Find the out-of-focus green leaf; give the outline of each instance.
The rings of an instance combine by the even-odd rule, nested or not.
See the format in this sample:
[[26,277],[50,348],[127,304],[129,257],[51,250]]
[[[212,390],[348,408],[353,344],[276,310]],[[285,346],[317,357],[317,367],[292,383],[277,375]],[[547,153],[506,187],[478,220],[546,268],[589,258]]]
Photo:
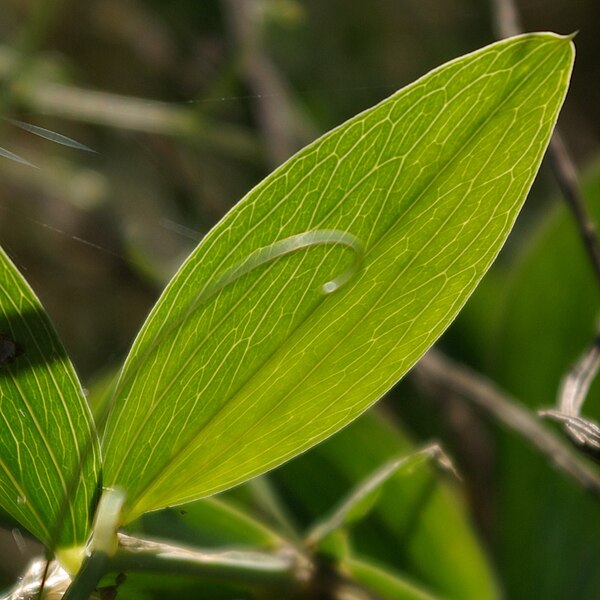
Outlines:
[[[362,413],[399,379],[447,327],[496,256],[515,219],[536,172],[567,89],[574,51],[570,39],[550,34],[532,34],[503,41],[446,64],[328,134],[295,156],[257,187],[205,238],[169,285],[139,335],[124,366],[104,440],[106,484],[127,490],[126,520],[167,505],[186,502],[223,490],[273,467],[322,440]],[[346,271],[352,259],[345,242],[314,245],[245,270],[248,260],[301,235],[313,235],[330,231],[358,241],[365,250],[360,272],[333,294],[326,294],[328,281]]]
[[116,599],[133,600],[197,600],[201,598],[206,598],[212,600],[256,600],[257,596],[255,590],[226,582],[213,582],[182,574],[144,573],[131,572],[127,574],[123,581],[115,588],[115,583],[121,574],[113,573],[103,578],[99,587],[106,595],[105,597],[112,598],[107,594],[117,591]]
[[384,569],[363,560],[355,559],[347,559],[343,565],[353,579],[362,584],[369,590],[374,592],[383,599],[388,600],[435,600],[435,596],[432,595],[418,586],[402,577],[388,568]]
[[197,546],[226,546],[268,548],[277,548],[283,544],[283,539],[276,533],[248,512],[237,507],[231,502],[215,498],[209,498],[186,505],[184,509],[169,509],[144,515],[138,529],[149,535]]
[[[547,408],[555,404],[561,378],[593,338],[600,310],[600,292],[570,214],[561,204],[533,235],[533,239],[510,285],[505,287],[505,297],[501,305],[493,373],[500,383],[532,409]],[[557,474],[547,460],[533,454],[527,445],[510,434],[501,436],[501,451],[498,458],[498,518],[502,524],[497,531],[500,563],[510,598],[596,598],[600,587],[600,572],[596,567],[600,549],[600,503]],[[600,222],[600,173],[597,169],[585,186],[584,194],[596,223]],[[582,413],[596,419],[600,418],[600,385],[593,385]],[[554,564],[561,568],[547,568]]]
[[[383,486],[378,503],[363,522],[355,524],[352,531],[353,546],[361,556],[369,556],[406,574],[437,594],[445,597],[478,600],[498,598],[496,584],[484,554],[466,518],[464,508],[448,487],[440,484],[431,468],[424,466],[408,474],[398,473]],[[414,449],[403,434],[389,423],[373,414],[367,414],[329,440],[277,470],[271,475],[283,497],[295,511],[296,516],[308,526],[328,514],[354,485],[391,457]]]
[[41,304],[4,251],[0,250],[0,502],[3,508],[46,545],[62,554],[68,564],[68,549],[82,546],[89,535],[100,468],[99,446],[89,410],[74,370]]
[[307,537],[307,543],[311,546],[319,543],[327,537],[339,530],[349,527],[355,522],[362,520],[370,512],[377,502],[381,488],[393,477],[402,473],[409,471],[425,460],[441,456],[441,450],[438,445],[433,445],[390,460],[383,465],[356,486],[330,515],[328,515],[311,530]]
[[[509,286],[504,286],[505,296],[499,304],[502,315],[497,326],[498,337],[502,345],[497,352],[498,370],[511,385],[511,389],[518,385],[519,394],[524,402],[533,407],[548,407],[554,405],[561,378],[592,339],[600,312],[600,292],[571,216],[560,203],[532,234],[532,238]],[[600,169],[596,169],[587,179],[584,194],[596,222],[600,219]],[[583,410],[600,415],[592,398]],[[519,352],[510,352],[518,347]]]

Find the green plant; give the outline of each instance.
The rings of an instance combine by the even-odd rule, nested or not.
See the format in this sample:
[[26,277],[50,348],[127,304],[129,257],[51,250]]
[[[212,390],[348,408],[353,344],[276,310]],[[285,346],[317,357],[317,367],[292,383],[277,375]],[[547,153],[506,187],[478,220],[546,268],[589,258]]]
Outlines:
[[[0,503],[4,509],[46,545],[75,579],[66,597],[86,597],[108,569],[126,570],[145,551],[147,560],[159,560],[151,545],[116,536],[118,530],[146,513],[213,495],[273,468],[328,437],[365,411],[408,371],[451,322],[498,253],[511,228],[539,166],[567,89],[573,58],[571,39],[551,34],[531,34],[502,41],[444,65],[326,135],[296,155],[253,190],[207,236],[168,285],[137,338],[119,376],[100,440],[73,368],[36,297],[4,252],[1,256],[0,326],[2,330]],[[324,536],[308,537],[323,553],[341,563],[351,577],[390,597],[427,597],[398,578],[349,557],[335,533],[349,524],[335,512]],[[262,572],[264,578],[296,580],[298,566],[272,556]],[[364,496],[357,492],[348,503],[350,513]],[[250,561],[245,566],[254,576],[262,570]],[[229,577],[227,561],[221,562],[220,577]],[[367,480],[358,491],[372,490],[374,480]]]

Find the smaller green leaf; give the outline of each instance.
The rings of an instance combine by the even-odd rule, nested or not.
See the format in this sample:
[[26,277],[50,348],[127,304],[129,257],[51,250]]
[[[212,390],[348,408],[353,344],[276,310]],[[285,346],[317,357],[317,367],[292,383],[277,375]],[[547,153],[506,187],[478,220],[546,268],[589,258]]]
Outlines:
[[451,465],[449,461],[438,445],[434,444],[406,455],[390,460],[367,478],[359,483],[353,491],[340,504],[334,511],[311,530],[306,539],[309,546],[318,545],[326,538],[336,531],[348,527],[354,522],[361,520],[367,515],[376,504],[381,488],[391,477],[409,471],[427,459],[435,458],[441,464],[447,467]]
[[100,471],[99,445],[89,409],[74,370],[41,304],[4,251],[0,251],[0,506],[47,546],[58,551],[69,562],[69,548],[79,548],[88,538],[96,497],[96,488]]
[[[469,523],[464,504],[448,485],[442,483],[428,464],[407,475],[395,473],[383,486],[377,503],[363,520],[354,524],[351,534],[352,548],[360,555],[406,573],[410,578],[446,598],[459,598],[463,600],[495,600],[499,597],[494,577],[485,555]],[[339,499],[360,482],[369,477],[378,466],[400,455],[409,455],[414,448],[403,432],[379,416],[368,413],[322,444],[277,470],[270,475],[282,497],[299,521],[308,526],[335,512]]]
[[142,532],[146,535],[170,539],[175,543],[181,542],[189,545],[210,547],[221,546],[251,547],[264,549],[281,547],[285,542],[282,537],[250,513],[238,507],[232,502],[217,498],[210,498],[188,504],[182,508],[173,508],[146,514],[128,527],[128,531]]
[[389,568],[385,569],[368,562],[354,558],[349,558],[342,564],[342,568],[347,571],[354,580],[362,584],[369,590],[374,592],[384,600],[437,600],[435,596],[426,591],[421,587],[401,576],[396,572]]

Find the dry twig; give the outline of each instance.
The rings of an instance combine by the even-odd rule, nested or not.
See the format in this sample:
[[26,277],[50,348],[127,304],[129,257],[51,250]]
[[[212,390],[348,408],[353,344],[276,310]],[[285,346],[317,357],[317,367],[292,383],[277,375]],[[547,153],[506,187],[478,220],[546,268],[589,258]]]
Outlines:
[[597,423],[581,416],[580,413],[590,387],[600,368],[600,329],[596,335],[594,341],[563,379],[558,398],[558,409],[547,409],[539,411],[540,415],[563,423],[566,433],[578,444],[594,453],[600,452],[600,427]]
[[475,372],[446,357],[438,351],[432,349],[416,366],[413,372],[422,383],[433,384],[439,388],[452,391],[469,400],[509,428],[520,435],[549,460],[558,469],[600,499],[600,473],[574,450],[545,426],[527,409],[522,407],[519,402],[498,389],[493,383]]

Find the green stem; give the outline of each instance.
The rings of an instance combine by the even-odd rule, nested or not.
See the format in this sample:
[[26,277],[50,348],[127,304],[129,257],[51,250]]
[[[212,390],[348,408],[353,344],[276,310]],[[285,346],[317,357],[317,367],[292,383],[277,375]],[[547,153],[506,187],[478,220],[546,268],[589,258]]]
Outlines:
[[310,569],[308,561],[290,552],[277,554],[253,551],[221,551],[192,549],[159,542],[141,539],[119,534],[119,548],[110,561],[110,570],[120,572],[136,571],[187,575],[220,580],[285,589],[294,588],[308,578]]
[[188,576],[278,590],[282,592],[301,589],[310,579],[313,570],[310,561],[292,550],[276,554],[263,552],[230,550],[225,551],[203,550],[179,546],[118,534],[119,543],[117,551],[111,557],[101,551],[93,552],[85,562],[64,596],[62,600],[87,600],[96,588],[101,578],[109,572],[146,572]]
[[63,596],[62,600],[88,600],[96,588],[99,581],[109,570],[110,558],[103,552],[94,552],[84,563],[81,569]]

